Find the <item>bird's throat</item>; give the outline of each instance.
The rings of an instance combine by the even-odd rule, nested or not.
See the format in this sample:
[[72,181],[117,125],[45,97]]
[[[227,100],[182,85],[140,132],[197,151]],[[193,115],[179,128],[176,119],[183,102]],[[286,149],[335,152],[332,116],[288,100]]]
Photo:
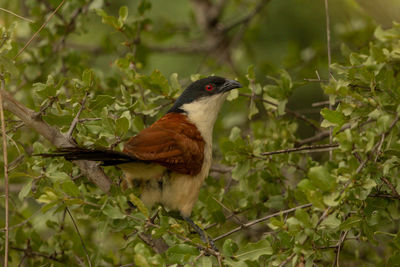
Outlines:
[[187,104],[182,105],[181,109],[186,113],[188,118],[197,128],[201,134],[205,142],[210,145],[212,144],[212,136],[214,125],[218,115],[220,109],[227,96],[227,92],[223,94],[219,94],[208,97],[202,98]]

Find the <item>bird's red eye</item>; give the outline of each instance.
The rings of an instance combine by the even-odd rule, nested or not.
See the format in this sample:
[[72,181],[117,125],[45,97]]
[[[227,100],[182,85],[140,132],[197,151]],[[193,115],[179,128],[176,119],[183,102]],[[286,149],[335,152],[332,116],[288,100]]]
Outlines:
[[207,84],[205,87],[206,90],[208,91],[212,91],[214,88],[213,84]]

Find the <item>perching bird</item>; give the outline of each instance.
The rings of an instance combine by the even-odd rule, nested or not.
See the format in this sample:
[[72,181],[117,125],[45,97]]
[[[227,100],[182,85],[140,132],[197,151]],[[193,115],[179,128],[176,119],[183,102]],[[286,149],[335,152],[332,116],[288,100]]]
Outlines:
[[159,203],[171,210],[178,210],[183,218],[198,232],[204,242],[208,241],[204,232],[189,218],[194,205],[198,198],[200,188],[210,169],[212,158],[212,135],[215,122],[220,109],[230,90],[242,87],[239,82],[216,76],[211,76],[192,83],[184,91],[165,115],[149,127],[143,130],[127,141],[122,152],[104,149],[67,148],[61,149],[54,153],[40,154],[47,157],[62,156],[69,160],[86,160],[101,161],[103,166],[116,165],[124,172],[124,186],[131,186],[140,184],[142,189],[141,200],[149,206]]

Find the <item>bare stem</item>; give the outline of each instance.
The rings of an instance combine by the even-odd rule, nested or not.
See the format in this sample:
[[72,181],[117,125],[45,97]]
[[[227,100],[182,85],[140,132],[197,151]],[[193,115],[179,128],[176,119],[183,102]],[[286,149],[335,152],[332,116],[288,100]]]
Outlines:
[[249,222],[241,225],[236,228],[217,237],[213,239],[214,242],[226,237],[232,234],[242,230],[250,227],[254,225],[265,221],[273,217],[279,216],[281,215],[290,213],[296,210],[310,207],[313,205],[310,203],[302,205],[293,208],[282,211],[277,212],[258,219]]
[[[317,125],[312,121],[303,115],[296,112],[286,107],[285,110],[285,112],[291,115],[296,118],[304,121],[317,130],[320,130],[319,126]],[[248,95],[250,94],[241,93],[238,95],[251,98],[253,97],[262,101],[275,107],[279,107],[278,106],[277,104],[270,101],[262,98],[256,95],[257,96]]]
[[15,16],[21,19],[31,23],[34,23],[34,21],[30,19],[23,17],[11,11],[0,7],[0,10]]
[[51,14],[49,17],[41,26],[32,36],[27,42],[24,46],[17,54],[14,58],[14,60],[25,50],[34,39],[37,35],[48,23],[56,13],[59,9],[64,4],[65,0],[62,0],[60,4],[57,7]]
[[66,209],[66,210],[70,217],[76,231],[78,235],[82,245],[85,252],[89,267],[92,267],[92,264],[87,250],[81,235],[79,231],[78,227],[71,213],[68,208],[67,206]]
[[81,102],[81,106],[74,119],[73,120],[67,133],[67,138],[71,139],[72,138],[72,134],[76,126],[79,121],[80,114],[81,114],[85,106],[85,104],[88,94],[88,92],[86,92],[84,97],[83,98]]
[[229,25],[225,26],[223,30],[226,32],[242,24],[246,24],[250,22],[250,20],[262,10],[264,6],[268,4],[271,0],[260,0],[256,6],[249,14],[242,18],[236,21]]
[[266,152],[260,154],[266,156],[277,154],[288,153],[301,151],[314,152],[318,152],[328,150],[330,151],[334,149],[338,148],[339,145],[337,144],[329,144],[325,145],[316,145],[301,147],[297,148],[293,148],[281,150]]
[[[331,48],[330,41],[331,37],[330,30],[330,24],[329,9],[328,0],[325,0],[325,5],[326,25],[327,44],[328,64],[328,81],[330,81],[331,75],[331,68],[330,70],[331,62]],[[334,128],[330,127],[329,132],[329,144],[332,144],[333,138],[333,129]],[[333,154],[331,150],[329,153],[329,159],[331,162]],[[329,103],[329,109],[332,109],[332,105],[330,100]]]
[[[5,199],[5,243],[4,262],[4,266],[7,267],[8,265],[9,243],[9,190],[8,171],[8,167],[7,144],[7,139],[5,127],[4,111],[3,106],[3,99],[1,93],[0,94],[0,113],[1,127],[3,143],[3,149],[4,171],[4,177]],[[4,90],[5,86],[5,82],[2,76],[1,79],[1,90]]]

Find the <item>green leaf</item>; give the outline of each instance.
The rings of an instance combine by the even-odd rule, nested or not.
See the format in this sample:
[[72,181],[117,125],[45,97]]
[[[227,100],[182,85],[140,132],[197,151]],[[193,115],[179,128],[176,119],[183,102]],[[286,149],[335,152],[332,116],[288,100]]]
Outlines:
[[250,65],[248,68],[247,72],[246,77],[249,81],[254,81],[255,79],[255,69],[254,65]]
[[326,219],[322,221],[321,226],[324,226],[330,229],[334,229],[340,226],[341,222],[337,217],[337,215],[338,214],[334,213],[324,218]]
[[250,104],[249,108],[248,117],[249,120],[255,115],[259,112],[258,107],[257,109],[256,103],[255,101],[251,101]]
[[139,5],[138,7],[138,11],[140,15],[143,15],[146,11],[150,10],[152,5],[151,2],[146,0],[142,0]]
[[102,23],[107,24],[111,26],[117,30],[119,30],[121,26],[116,17],[108,15],[104,10],[100,9],[96,9],[96,13],[102,18]]
[[328,121],[336,125],[338,125],[342,126],[346,121],[345,116],[340,112],[335,110],[331,110],[327,108],[325,108],[321,110],[321,115]]
[[147,217],[149,217],[149,212],[148,210],[141,200],[132,193],[130,195],[129,193],[129,198],[132,203],[136,206],[138,207],[139,211]]
[[309,171],[307,175],[316,187],[321,189],[323,191],[331,191],[335,189],[336,183],[335,179],[330,173],[330,172],[326,166],[317,166],[309,169]]
[[258,260],[259,257],[263,255],[271,255],[273,254],[273,250],[270,244],[267,240],[260,240],[259,242],[255,243],[250,243],[245,246],[236,253],[235,257],[239,259],[240,260],[250,260],[255,261],[253,260]]
[[195,247],[184,244],[176,244],[178,245],[174,245],[167,250],[166,253],[167,257],[173,262],[177,262],[178,263],[183,264],[189,261],[189,260],[192,256],[196,256],[199,254],[199,250]]
[[196,266],[201,267],[212,267],[212,261],[210,257],[208,257],[204,256],[200,258],[196,265]]
[[340,230],[348,230],[354,227],[360,225],[358,224],[364,220],[360,217],[356,216],[350,216],[350,217],[346,219],[346,221],[340,224]]
[[25,184],[20,191],[18,195],[18,197],[21,201],[28,195],[31,190],[33,181],[33,179],[30,180],[26,183]]
[[239,91],[238,89],[234,89],[230,91],[227,97],[227,100],[230,101],[231,101],[238,98],[239,96]]
[[61,184],[61,188],[62,188],[64,192],[71,196],[76,197],[78,197],[80,195],[80,191],[78,187],[70,180],[67,180]]
[[93,71],[89,69],[85,69],[82,75],[82,80],[83,82],[86,87],[91,87],[93,86],[94,78],[94,73]]
[[279,101],[278,107],[277,112],[278,110],[278,115],[281,116],[285,114],[286,105],[288,101],[286,98],[285,100]]
[[251,166],[251,162],[250,160],[246,160],[242,162],[239,162],[232,171],[232,178],[236,180],[239,180],[245,177],[249,172]]
[[181,86],[178,80],[178,74],[176,73],[172,73],[170,77],[171,86],[175,91],[179,91],[181,90]]
[[6,56],[7,55],[0,54],[0,70],[8,72],[13,76],[17,76],[19,74],[19,70],[18,69],[15,65],[12,59]]
[[229,138],[229,139],[231,142],[235,142],[237,139],[241,138],[241,130],[240,128],[235,126],[235,127],[232,128],[231,131]]
[[238,245],[231,239],[226,239],[223,244],[223,248],[222,248],[224,255],[230,257],[234,255],[238,249]]
[[112,219],[123,219],[127,216],[124,214],[123,214],[119,208],[110,204],[107,204],[102,210],[103,213],[107,216]]
[[128,7],[126,6],[122,6],[121,8],[120,6],[119,12],[119,16],[118,21],[119,19],[120,24],[124,24],[125,23],[128,16]]
[[65,172],[59,171],[50,171],[52,172],[47,172],[46,175],[49,178],[54,182],[59,182],[66,181],[70,180],[70,177]]
[[125,117],[121,117],[116,120],[116,134],[119,136],[124,136],[127,132],[129,129],[129,120]]
[[91,110],[92,109],[95,110],[100,109],[104,107],[106,107],[110,105],[115,102],[115,97],[114,97],[107,95],[99,95],[93,100],[92,100],[89,106]]

